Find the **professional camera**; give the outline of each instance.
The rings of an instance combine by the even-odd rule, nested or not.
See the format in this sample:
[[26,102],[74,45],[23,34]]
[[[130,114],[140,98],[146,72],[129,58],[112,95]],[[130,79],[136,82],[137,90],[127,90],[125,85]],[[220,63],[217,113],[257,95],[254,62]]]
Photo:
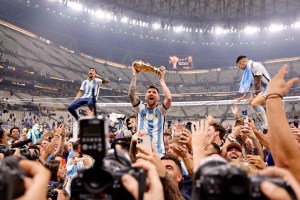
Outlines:
[[295,194],[291,186],[281,179],[270,177],[258,176],[248,177],[245,171],[235,166],[231,165],[224,159],[217,158],[208,160],[201,165],[198,169],[195,175],[193,190],[193,199],[210,200],[221,200],[225,199],[236,200],[240,199],[247,200],[261,200],[268,199],[260,190],[260,185],[262,181],[267,180],[285,189],[290,195],[292,199],[297,199]]
[[10,156],[0,160],[0,198],[4,200],[10,200],[15,199],[19,197],[24,194],[25,190],[24,179],[25,174],[24,173],[19,167],[17,159],[13,158],[14,157]]
[[0,145],[0,153],[3,153],[5,157],[12,155],[15,153],[15,149],[13,148],[20,148],[20,155],[21,155],[30,160],[35,160],[39,159],[39,151],[36,149],[32,147],[26,148],[24,145],[25,142],[26,144],[32,141],[31,139],[27,139],[29,140],[22,141],[14,144],[10,146]]
[[105,137],[104,133],[105,121],[103,117],[95,118],[83,119],[80,121],[81,139],[81,150],[83,154],[87,154],[93,157],[95,160],[94,166],[88,169],[78,170],[77,177],[72,180],[71,185],[71,199],[76,200],[87,199],[91,200],[98,199],[120,199],[129,200],[134,199],[130,193],[123,187],[121,180],[122,175],[126,173],[130,174],[137,179],[142,193],[145,185],[146,175],[142,170],[131,168],[131,163],[129,158],[119,152],[111,150],[106,155],[105,148]]

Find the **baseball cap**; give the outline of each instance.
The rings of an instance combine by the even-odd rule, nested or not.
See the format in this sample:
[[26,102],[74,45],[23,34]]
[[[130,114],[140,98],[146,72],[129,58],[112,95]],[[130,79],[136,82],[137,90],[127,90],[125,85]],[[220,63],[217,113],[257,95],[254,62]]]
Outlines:
[[233,142],[231,143],[227,146],[226,151],[228,151],[232,148],[236,148],[239,149],[240,152],[242,152],[242,147],[238,144]]

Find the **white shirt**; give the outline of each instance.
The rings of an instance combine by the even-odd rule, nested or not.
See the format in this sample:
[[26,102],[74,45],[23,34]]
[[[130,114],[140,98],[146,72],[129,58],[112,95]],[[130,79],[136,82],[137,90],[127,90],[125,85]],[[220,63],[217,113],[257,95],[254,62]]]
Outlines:
[[98,78],[95,78],[91,80],[88,79],[82,82],[82,84],[80,88],[80,90],[84,91],[84,95],[80,98],[92,98],[93,96],[92,92],[94,91],[94,94],[97,99],[99,93],[100,87],[100,83],[102,83],[102,79]]
[[251,68],[251,70],[253,74],[253,76],[262,76],[262,80],[261,85],[265,90],[267,85],[271,79],[269,74],[265,68],[262,64],[258,62],[253,62],[251,59],[250,61],[249,59],[248,64]]

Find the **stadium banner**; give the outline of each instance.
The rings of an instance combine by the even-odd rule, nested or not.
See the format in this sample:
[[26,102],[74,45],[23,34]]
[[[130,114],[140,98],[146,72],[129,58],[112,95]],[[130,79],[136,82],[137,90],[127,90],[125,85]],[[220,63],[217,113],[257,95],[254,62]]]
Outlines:
[[172,55],[174,56],[169,56],[169,68],[175,70],[182,70],[182,69],[186,70],[193,69],[193,60],[192,56],[189,56],[185,58],[179,58],[178,56]]

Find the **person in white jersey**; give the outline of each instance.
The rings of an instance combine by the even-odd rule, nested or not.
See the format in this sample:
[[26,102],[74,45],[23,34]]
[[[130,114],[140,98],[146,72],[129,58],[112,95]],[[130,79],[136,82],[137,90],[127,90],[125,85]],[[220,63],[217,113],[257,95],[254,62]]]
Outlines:
[[249,97],[251,95],[252,96],[252,100],[250,102],[251,106],[254,108],[256,113],[258,117],[262,123],[264,129],[267,129],[268,126],[267,123],[266,113],[263,107],[261,106],[265,104],[265,101],[266,95],[265,91],[270,80],[271,79],[269,74],[265,68],[261,63],[250,60],[245,56],[242,55],[237,58],[236,62],[238,66],[240,69],[244,70],[244,72],[242,80],[240,84],[240,92],[244,92],[243,96],[238,99],[239,100],[245,99]]
[[138,124],[137,131],[145,130],[150,137],[152,142],[157,150],[158,154],[162,156],[165,152],[163,136],[164,131],[164,127],[165,117],[167,114],[172,102],[172,96],[170,91],[166,84],[164,79],[166,71],[165,67],[161,66],[159,69],[159,79],[160,85],[164,94],[164,100],[162,104],[158,104],[159,99],[160,101],[159,90],[155,86],[151,85],[147,90],[145,97],[146,104],[143,104],[135,93],[136,93],[136,81],[138,73],[133,66],[133,76],[130,85],[128,94],[132,105],[138,114]]
[[98,96],[99,92],[101,83],[105,84],[110,82],[108,78],[103,78],[98,75],[96,70],[94,68],[90,68],[88,74],[88,79],[83,81],[80,88],[79,92],[77,94],[75,99],[68,108],[68,110],[75,118],[76,120],[80,119],[76,111],[77,108],[87,105],[90,110],[93,111],[93,92],[95,96],[96,99]]

